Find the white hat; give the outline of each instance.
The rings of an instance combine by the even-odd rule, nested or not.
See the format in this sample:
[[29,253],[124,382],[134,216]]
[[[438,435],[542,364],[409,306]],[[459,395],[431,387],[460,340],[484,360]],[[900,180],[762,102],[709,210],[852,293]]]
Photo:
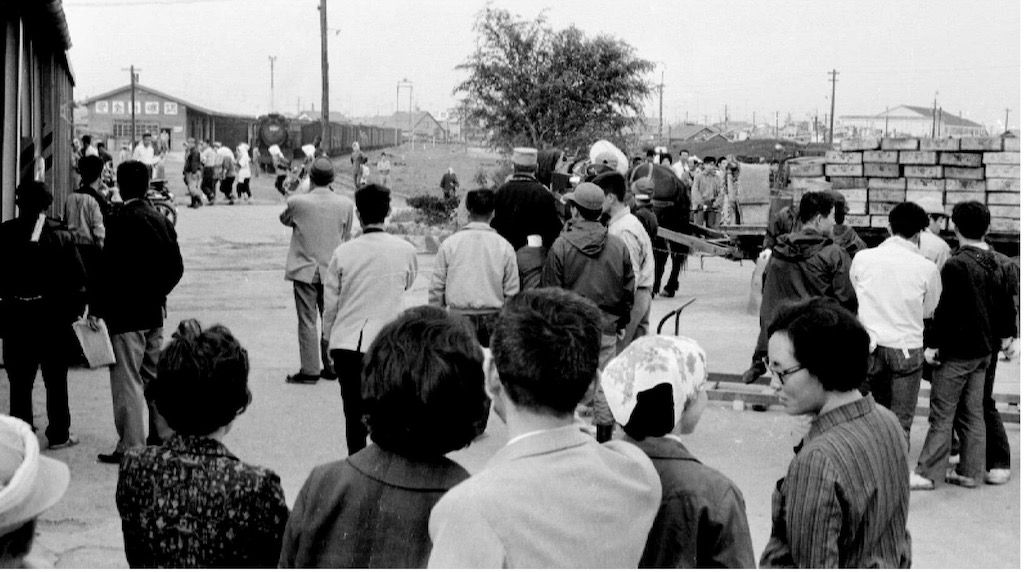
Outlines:
[[306,144],[301,147],[301,149],[307,158],[312,158],[315,156],[316,148],[313,144]]
[[687,402],[702,389],[707,379],[706,354],[696,341],[689,338],[676,336],[649,335],[638,338],[616,357],[609,362],[601,375],[601,386],[616,422],[624,426],[629,422],[638,402],[639,394],[662,384],[667,384],[672,388],[673,426],[679,423]]
[[537,166],[538,162],[538,152],[536,148],[521,147],[513,148],[512,160],[513,164],[527,167],[532,166]]
[[6,535],[35,518],[55,504],[62,497],[68,486],[70,479],[69,468],[63,463],[40,455],[38,441],[31,428],[24,421],[0,414],[0,536]]

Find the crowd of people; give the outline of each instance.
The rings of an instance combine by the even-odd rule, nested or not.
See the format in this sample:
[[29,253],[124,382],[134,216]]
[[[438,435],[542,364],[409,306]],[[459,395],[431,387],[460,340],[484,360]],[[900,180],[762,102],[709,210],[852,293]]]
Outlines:
[[[248,354],[227,327],[185,320],[163,346],[166,298],[184,274],[175,228],[144,199],[152,172],[145,160],[125,160],[115,173],[123,204],[115,207],[98,191],[103,159],[82,157],[82,184],[67,203],[64,226],[44,216],[53,198],[41,182],[17,187],[18,218],[0,225],[0,254],[16,279],[0,282],[3,310],[25,318],[2,321],[13,419],[0,418],[0,477],[27,463],[40,475],[17,492],[13,477],[0,493],[38,500],[6,521],[0,501],[0,541],[15,547],[2,555],[16,565],[28,551],[35,519],[67,488],[66,469],[38,455],[31,398],[36,371],[41,368],[46,391],[49,449],[75,446],[67,403],[67,377],[74,319],[107,326],[116,363],[109,368],[117,445],[97,460],[120,465],[116,494],[128,563],[133,567],[423,567],[462,568],[807,567],[910,567],[909,491],[931,489],[939,477],[964,488],[1009,481],[1009,446],[991,395],[998,354],[1016,355],[1019,269],[983,241],[991,218],[985,205],[971,201],[955,205],[951,219],[959,247],[945,251],[923,238],[946,214],[941,205],[901,203],[888,214],[892,237],[870,249],[843,222],[845,203],[837,192],[810,192],[771,222],[766,240],[760,334],[748,380],[767,373],[787,415],[811,417],[810,428],[773,492],[770,541],[755,560],[743,495],[729,477],[695,459],[681,437],[695,430],[707,401],[708,356],[694,339],[649,334],[651,304],[671,257],[674,267],[662,295],[674,295],[684,254],[657,237],[658,226],[680,230],[729,217],[730,162],[662,156],[627,167],[613,154],[599,154],[573,189],[554,193],[551,178],[566,160],[563,153],[516,147],[511,176],[495,189],[477,188],[462,195],[466,224],[441,244],[429,281],[427,305],[403,310],[403,298],[419,272],[415,247],[383,230],[391,209],[391,189],[365,179],[366,157],[353,147],[354,200],[333,191],[337,165],[312,151],[303,168],[309,189],[289,193],[279,221],[293,230],[284,275],[294,286],[300,368],[286,383],[339,382],[348,457],[313,469],[290,509],[274,470],[244,463],[222,441],[251,401]],[[506,425],[509,441],[474,475],[445,456],[480,437],[492,412]],[[225,168],[232,151],[189,142],[185,181],[207,194],[207,160],[221,165],[220,189],[229,198],[238,167]],[[916,469],[908,471],[910,429],[925,366],[932,384],[928,433]],[[959,439],[959,461],[947,463],[954,434]]]

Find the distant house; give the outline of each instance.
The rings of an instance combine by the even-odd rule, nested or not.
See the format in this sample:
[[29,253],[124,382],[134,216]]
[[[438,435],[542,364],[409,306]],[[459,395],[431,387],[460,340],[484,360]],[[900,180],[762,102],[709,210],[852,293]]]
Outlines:
[[671,145],[693,142],[704,142],[716,136],[720,136],[727,140],[724,136],[721,136],[719,130],[714,127],[694,124],[685,124],[679,125],[669,126],[667,132]]
[[849,133],[853,136],[898,136],[921,137],[974,137],[987,135],[987,129],[982,125],[942,110],[933,111],[931,107],[901,105],[873,115],[855,115],[837,116],[836,132]]
[[78,103],[75,112],[75,129],[93,135],[95,139],[108,142],[108,147],[114,155],[121,145],[130,145],[132,140],[139,140],[144,133],[150,133],[156,140],[161,134],[165,134],[171,151],[181,151],[180,143],[189,137],[221,141],[232,148],[239,143],[253,140],[256,118],[252,116],[217,112],[155,89],[136,83],[135,88],[135,131],[133,135],[131,111],[132,97],[130,84],[96,95]]
[[[320,122],[322,119],[322,111],[314,109],[302,111],[290,117],[302,122]],[[350,121],[342,112],[330,111],[329,114],[329,121],[335,123],[349,123]]]
[[365,125],[401,129],[403,133],[403,139],[410,139],[448,141],[448,133],[444,126],[429,112],[421,111],[414,111],[411,115],[407,112],[397,112],[389,116],[381,116],[354,118],[350,122]]

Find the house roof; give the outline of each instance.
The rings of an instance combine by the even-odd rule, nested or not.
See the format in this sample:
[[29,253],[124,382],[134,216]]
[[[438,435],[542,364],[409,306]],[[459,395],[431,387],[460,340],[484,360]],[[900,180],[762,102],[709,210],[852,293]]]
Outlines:
[[[933,111],[931,107],[913,106],[904,104],[886,110],[880,113],[866,116],[856,115],[840,116],[840,119],[872,119],[888,117],[901,117],[901,111],[905,110],[918,117],[931,120],[933,116]],[[983,129],[983,125],[977,123],[956,115],[954,115],[944,110],[939,110],[940,116],[940,121],[944,126],[976,128]]]
[[672,139],[689,139],[697,135],[705,130],[712,134],[717,133],[717,130],[708,126],[693,124],[686,124],[680,127],[678,126],[672,126],[671,133]]
[[[409,129],[410,119],[408,112],[397,112],[389,116],[377,116],[352,119],[353,123],[389,128],[404,129]],[[429,112],[423,111],[413,111],[412,131],[415,131],[425,120],[434,124],[443,131],[444,128]]]
[[[176,102],[179,104],[204,114],[229,117],[248,118],[253,118],[252,116],[241,114],[236,114],[220,112],[198,105],[167,93],[141,84],[137,83],[135,85],[136,90],[143,90],[168,100]],[[122,86],[83,100],[79,104],[87,106],[98,100],[109,98],[111,96],[131,89],[131,84],[127,84]]]

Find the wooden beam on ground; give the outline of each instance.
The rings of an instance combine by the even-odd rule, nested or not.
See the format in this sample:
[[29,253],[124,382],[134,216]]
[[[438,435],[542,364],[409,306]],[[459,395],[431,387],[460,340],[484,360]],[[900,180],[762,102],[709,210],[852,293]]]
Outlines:
[[663,227],[659,227],[658,232],[658,236],[665,239],[688,247],[695,252],[704,252],[718,256],[727,256],[733,253],[733,247],[726,246],[707,240],[675,231],[670,230]]
[[[751,384],[744,384],[740,382],[740,375],[717,373],[709,373],[709,387],[707,391],[709,399],[728,402],[741,401],[746,405],[762,405],[768,407],[782,404],[774,392],[768,391],[769,378],[763,376]],[[993,398],[1000,407],[1000,416],[1004,422],[1020,424],[1019,395],[1013,394],[994,394]],[[924,405],[919,404],[916,410],[916,416],[928,417],[929,411],[927,404],[931,388],[923,387],[919,394],[919,400],[924,400]]]

